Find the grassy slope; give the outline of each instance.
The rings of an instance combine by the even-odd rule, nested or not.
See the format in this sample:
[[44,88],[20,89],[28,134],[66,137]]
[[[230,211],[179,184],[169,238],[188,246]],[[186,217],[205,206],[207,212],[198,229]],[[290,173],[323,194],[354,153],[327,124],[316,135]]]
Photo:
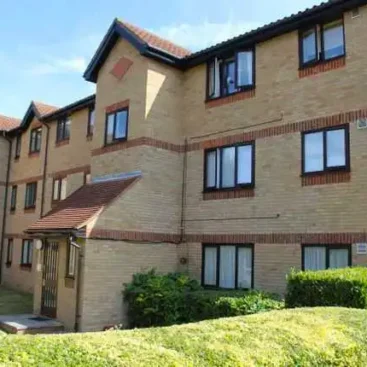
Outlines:
[[143,366],[257,366],[364,366],[367,359],[367,311],[337,308],[320,308],[314,309],[276,311],[252,316],[223,319],[173,327],[128,331],[113,331],[101,333],[77,334],[46,336],[7,336],[0,338],[0,364],[26,366]]
[[0,289],[0,315],[11,314],[32,313],[32,295],[27,294],[13,291],[2,287]]

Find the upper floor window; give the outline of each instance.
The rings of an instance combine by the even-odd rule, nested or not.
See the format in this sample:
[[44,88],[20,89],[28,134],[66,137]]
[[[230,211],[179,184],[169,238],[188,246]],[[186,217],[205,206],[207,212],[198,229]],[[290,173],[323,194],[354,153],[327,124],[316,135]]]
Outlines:
[[323,245],[304,245],[302,248],[302,269],[305,270],[313,270],[311,271],[323,270],[331,268],[343,268],[351,266],[351,245],[339,245],[335,246]]
[[255,84],[255,65],[254,50],[246,50],[237,52],[233,55],[227,58],[216,58],[208,63],[207,72],[207,98],[210,99],[226,96],[240,91],[253,88]]
[[57,142],[65,140],[68,140],[70,137],[70,130],[71,120],[68,118],[64,118],[66,119],[59,120],[57,126]]
[[37,188],[37,182],[31,182],[33,183],[29,183],[26,185],[25,204],[25,209],[33,208],[36,206]]
[[16,210],[17,194],[17,186],[15,185],[13,186],[12,187],[11,196],[11,200],[10,209],[11,211],[15,211]]
[[93,107],[89,109],[88,118],[87,134],[88,136],[93,135],[94,131],[95,119],[95,108]]
[[326,61],[345,55],[345,44],[344,27],[343,18],[332,22],[320,24],[300,32],[300,65],[305,66],[313,64],[320,61]]
[[33,249],[33,240],[23,240],[21,258],[21,265],[26,266],[30,266],[32,265]]
[[77,247],[70,242],[69,241],[68,250],[68,257],[67,266],[66,277],[74,278],[76,274],[76,269],[77,251]]
[[22,136],[21,135],[17,135],[16,139],[15,150],[15,157],[16,159],[20,157],[21,149],[21,140]]
[[66,177],[62,178],[58,178],[54,180],[53,185],[53,201],[65,200],[64,199],[66,198],[67,190],[66,192],[67,186],[67,181]]
[[127,138],[128,124],[128,107],[123,109],[106,115],[106,120],[105,143],[107,145],[115,142],[124,140]]
[[13,254],[13,240],[14,239],[10,238],[8,240],[6,256],[6,264],[7,266],[11,266],[12,262]]
[[31,129],[30,143],[29,153],[35,153],[40,152],[41,148],[42,132],[42,128],[40,127],[32,130]]
[[338,170],[348,170],[350,158],[349,155],[349,126],[346,125],[341,127],[335,127],[303,133],[302,136],[302,173],[304,174]]
[[213,149],[205,150],[205,163],[204,186],[204,190],[230,189],[240,187],[254,187],[254,142],[248,144],[229,146]]
[[202,272],[202,283],[204,286],[228,289],[248,289],[253,288],[253,268],[254,252],[253,245],[203,245],[202,261],[203,265]]

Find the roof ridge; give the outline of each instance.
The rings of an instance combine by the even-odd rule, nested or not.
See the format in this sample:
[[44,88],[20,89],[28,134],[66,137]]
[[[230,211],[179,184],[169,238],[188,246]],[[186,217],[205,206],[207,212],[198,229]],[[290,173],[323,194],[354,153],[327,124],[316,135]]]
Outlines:
[[6,115],[0,113],[0,118],[12,119],[13,120],[21,121],[22,119],[19,118]]

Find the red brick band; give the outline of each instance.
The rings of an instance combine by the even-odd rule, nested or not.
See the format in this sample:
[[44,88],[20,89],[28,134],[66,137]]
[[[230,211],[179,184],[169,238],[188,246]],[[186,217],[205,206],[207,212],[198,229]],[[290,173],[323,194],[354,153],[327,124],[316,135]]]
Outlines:
[[250,89],[252,90],[240,92],[226,97],[217,98],[212,100],[209,100],[205,102],[205,108],[207,109],[224,105],[251,98],[255,97],[255,89]]
[[[283,135],[302,132],[310,130],[342,125],[354,122],[359,119],[363,118],[367,118],[367,109],[361,109],[359,110],[351,111],[328,116],[305,120],[298,122],[275,126],[243,133],[217,138],[204,140],[197,142],[188,144],[186,148],[187,152],[201,150],[239,143],[244,142],[249,142],[254,140]],[[180,153],[185,152],[185,145],[175,144],[148,137],[142,137],[99,148],[92,151],[92,156],[97,156],[103,154],[145,145]]]
[[118,61],[114,66],[110,72],[110,73],[118,79],[121,80],[125,75],[128,71],[130,67],[131,67],[133,63],[130,59],[123,57],[118,60]]
[[23,179],[13,181],[9,182],[9,185],[18,185],[23,184],[30,183],[42,180],[43,178],[43,176],[41,174],[40,176],[36,176],[30,177]]
[[129,100],[127,99],[128,100],[121,101],[105,107],[106,114],[107,113],[111,113],[121,109],[125,108],[129,106]]
[[203,193],[203,201],[214,200],[233,199],[254,197],[255,195],[255,190],[253,189],[239,189],[241,190],[221,191],[217,191]]
[[54,172],[50,173],[48,176],[52,178],[55,178],[64,177],[68,175],[79,173],[90,173],[91,169],[91,166],[89,165],[83,165],[85,166],[81,166],[72,168],[65,170]]
[[351,173],[349,172],[330,172],[326,173],[322,173],[324,174],[306,176],[302,177],[302,186],[309,186],[324,185],[328,184],[341,183],[350,182],[351,178]]
[[346,64],[346,57],[342,57],[337,59],[326,62],[321,63],[313,66],[304,68],[299,70],[299,78],[302,78],[315,75],[332,70],[341,68],[345,66]]
[[[184,237],[184,242],[215,243],[244,243],[277,244],[294,244],[298,243],[311,244],[349,244],[361,242],[367,242],[367,233],[363,232],[346,232],[344,233],[279,233],[257,234],[250,233],[246,234],[186,234]],[[181,239],[179,234],[156,233],[148,232],[120,231],[94,228],[88,238],[95,239],[114,240],[123,241],[162,242],[180,243]]]
[[55,147],[59,147],[67,145],[69,145],[70,141],[70,139],[65,139],[60,141],[59,141],[55,143]]

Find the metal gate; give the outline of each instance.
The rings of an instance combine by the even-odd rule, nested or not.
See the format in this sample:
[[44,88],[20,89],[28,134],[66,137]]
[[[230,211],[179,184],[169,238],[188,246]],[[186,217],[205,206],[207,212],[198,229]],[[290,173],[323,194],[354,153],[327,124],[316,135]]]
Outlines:
[[52,318],[56,318],[57,306],[57,301],[58,261],[58,243],[45,241],[44,248],[43,270],[42,281],[41,313],[42,315],[47,316]]

